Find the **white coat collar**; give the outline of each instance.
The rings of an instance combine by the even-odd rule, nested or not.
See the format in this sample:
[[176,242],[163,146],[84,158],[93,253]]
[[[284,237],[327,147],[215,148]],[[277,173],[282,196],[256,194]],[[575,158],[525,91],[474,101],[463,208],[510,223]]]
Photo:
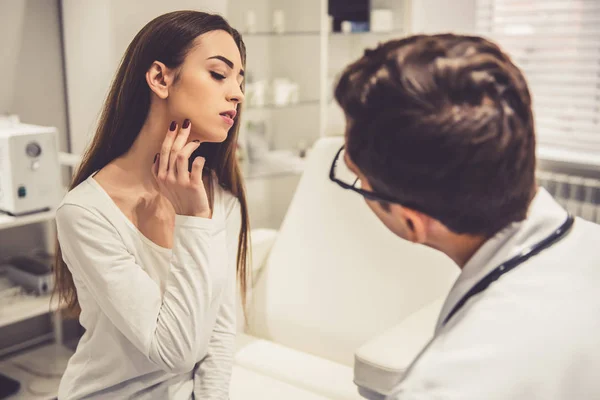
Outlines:
[[513,223],[501,231],[483,244],[465,265],[461,273],[449,293],[438,319],[436,327],[436,334],[441,327],[444,320],[452,309],[469,290],[486,275],[505,261],[516,255],[524,249],[539,242],[549,235],[563,223],[567,217],[567,213],[552,197],[545,189],[539,188],[537,193],[532,202],[525,220],[517,223]]

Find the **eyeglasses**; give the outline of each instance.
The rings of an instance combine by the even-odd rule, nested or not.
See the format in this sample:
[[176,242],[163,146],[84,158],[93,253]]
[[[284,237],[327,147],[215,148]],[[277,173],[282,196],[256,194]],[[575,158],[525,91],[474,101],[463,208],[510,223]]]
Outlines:
[[[361,195],[368,200],[399,204],[402,205],[399,201],[389,196],[362,189],[362,184],[359,177],[349,169],[344,161],[345,146],[342,146],[337,153],[333,161],[330,171],[330,180],[336,183],[340,186],[345,189],[351,190]],[[340,162],[340,158],[343,160]]]

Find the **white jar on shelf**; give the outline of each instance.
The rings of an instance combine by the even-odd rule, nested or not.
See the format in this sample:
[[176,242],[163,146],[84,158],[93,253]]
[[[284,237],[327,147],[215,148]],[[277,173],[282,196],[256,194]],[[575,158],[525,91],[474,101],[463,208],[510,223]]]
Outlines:
[[246,14],[246,21],[245,32],[248,33],[256,33],[256,14],[254,10],[248,10]]
[[268,88],[268,82],[265,80],[259,80],[246,84],[246,91],[245,95],[247,104],[253,107],[261,107],[265,106],[266,93]]
[[371,11],[370,18],[370,30],[373,32],[389,32],[393,30],[393,15],[392,10],[388,9],[375,9]]
[[274,78],[272,89],[273,89],[273,101],[275,105],[279,106],[283,106],[294,102],[295,98],[297,101],[299,89],[298,85],[293,82],[287,78]]
[[281,34],[285,32],[285,15],[283,11],[283,10],[278,9],[273,11],[273,24],[272,26],[275,33]]
[[341,24],[341,32],[344,33],[351,33],[352,31],[352,22],[350,21],[342,21]]

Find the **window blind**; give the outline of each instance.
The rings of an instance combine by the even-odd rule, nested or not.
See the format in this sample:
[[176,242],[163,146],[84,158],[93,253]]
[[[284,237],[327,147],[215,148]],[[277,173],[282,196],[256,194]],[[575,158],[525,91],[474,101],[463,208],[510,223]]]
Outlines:
[[525,74],[533,99],[538,145],[547,154],[552,154],[551,158],[600,165],[600,0],[476,0],[476,26],[478,33],[495,41],[506,51]]

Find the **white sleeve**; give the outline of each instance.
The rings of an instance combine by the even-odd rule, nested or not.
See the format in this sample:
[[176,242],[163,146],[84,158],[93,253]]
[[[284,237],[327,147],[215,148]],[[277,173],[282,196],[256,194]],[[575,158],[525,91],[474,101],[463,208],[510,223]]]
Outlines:
[[212,287],[209,272],[209,265],[212,255],[211,243],[212,221],[207,219],[176,215],[173,250],[169,275],[163,295],[158,286],[136,261],[125,245],[119,233],[106,218],[89,209],[73,204],[64,204],[57,210],[56,219],[58,237],[64,259],[74,277],[83,282],[86,288],[101,310],[127,339],[152,362],[165,371],[176,373],[191,371],[195,365],[198,344],[203,343],[202,335],[206,335],[204,323],[210,303]]
[[194,379],[195,385],[194,392],[195,398],[205,400],[224,400],[228,399],[235,344],[236,330],[236,298],[237,282],[236,275],[238,242],[241,225],[240,203],[236,198],[227,212],[226,223],[228,269],[227,282],[221,300],[218,312],[215,327],[210,338],[207,355],[198,365]]

